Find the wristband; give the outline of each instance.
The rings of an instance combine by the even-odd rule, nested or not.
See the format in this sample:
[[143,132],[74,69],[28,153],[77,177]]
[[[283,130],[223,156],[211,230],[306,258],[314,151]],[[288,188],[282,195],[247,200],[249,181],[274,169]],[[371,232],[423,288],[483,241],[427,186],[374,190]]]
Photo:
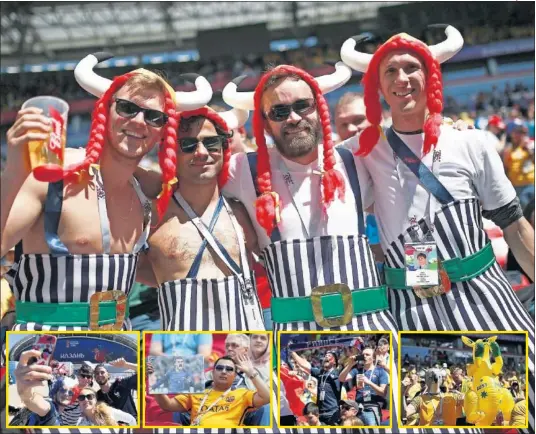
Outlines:
[[249,376],[247,377],[252,380],[258,376],[259,374],[257,370],[253,375]]

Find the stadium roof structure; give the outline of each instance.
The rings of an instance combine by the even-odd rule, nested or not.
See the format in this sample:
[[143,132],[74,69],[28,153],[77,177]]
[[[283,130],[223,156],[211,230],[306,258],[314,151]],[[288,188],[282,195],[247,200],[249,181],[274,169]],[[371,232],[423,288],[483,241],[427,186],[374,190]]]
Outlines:
[[159,51],[195,48],[195,37],[199,31],[230,28],[252,24],[265,23],[269,31],[289,29],[297,33],[302,29],[317,25],[371,19],[376,19],[379,7],[395,5],[408,2],[314,2],[310,1],[296,2],[252,2],[246,1],[224,2],[211,1],[205,2],[145,2],[141,1],[111,2],[94,1],[35,2],[2,2],[1,15],[1,50],[3,66],[19,66],[25,63],[64,61],[78,59],[89,52],[107,50],[121,56]]

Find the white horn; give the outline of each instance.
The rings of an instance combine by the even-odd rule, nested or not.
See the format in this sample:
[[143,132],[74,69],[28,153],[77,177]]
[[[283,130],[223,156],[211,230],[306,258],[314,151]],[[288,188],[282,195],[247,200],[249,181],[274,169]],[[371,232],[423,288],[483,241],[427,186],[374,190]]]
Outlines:
[[339,88],[348,82],[352,75],[352,69],[343,62],[337,62],[335,66],[335,72],[331,74],[318,77],[315,78],[323,94],[325,94],[335,90]]
[[357,43],[369,38],[366,36],[353,36],[345,41],[342,46],[340,52],[341,58],[344,63],[352,68],[357,71],[364,73],[367,71],[370,62],[373,56],[370,54],[360,52],[355,49]]
[[227,124],[229,131],[244,126],[249,116],[249,111],[236,108],[225,112],[221,112],[217,113],[225,122]]
[[248,111],[254,111],[254,91],[246,92],[240,92],[237,90],[238,86],[246,77],[245,75],[234,79],[225,86],[222,92],[222,98],[224,102],[232,107]]
[[445,62],[451,58],[460,51],[463,46],[464,42],[463,38],[459,31],[454,27],[449,25],[439,24],[427,26],[434,28],[441,27],[445,27],[445,34],[447,35],[447,39],[439,44],[433,45],[428,47],[434,57],[441,63]]
[[89,54],[78,63],[74,71],[75,78],[79,85],[88,92],[99,98],[106,92],[112,83],[112,81],[96,74],[93,69],[97,64],[113,57],[112,53],[102,52],[96,52],[98,53]]
[[196,91],[188,92],[176,92],[176,110],[180,112],[185,111],[189,111],[198,109],[208,104],[212,98],[213,93],[212,88],[207,79],[200,75],[193,73],[180,74],[180,77],[194,83],[196,87]]

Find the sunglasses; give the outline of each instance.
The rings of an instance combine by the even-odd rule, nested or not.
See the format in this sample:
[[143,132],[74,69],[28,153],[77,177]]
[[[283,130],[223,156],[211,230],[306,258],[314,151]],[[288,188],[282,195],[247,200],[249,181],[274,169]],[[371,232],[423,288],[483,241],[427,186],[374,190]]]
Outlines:
[[346,406],[342,406],[340,407],[342,411],[347,411],[352,409],[354,407],[352,407],[345,405]]
[[281,122],[286,120],[290,115],[292,111],[301,116],[309,114],[314,110],[315,106],[315,101],[312,97],[308,99],[304,99],[298,100],[291,104],[280,104],[272,106],[266,116],[271,120],[275,122]]
[[88,374],[79,374],[78,373],[79,377],[87,379],[92,379],[93,377],[92,375]]
[[229,372],[234,372],[235,370],[235,368],[230,366],[227,366],[219,365],[214,368],[215,370],[220,372],[224,371]]
[[221,136],[210,136],[212,137],[207,137],[201,140],[193,137],[188,137],[177,140],[181,150],[185,153],[192,153],[196,151],[199,143],[201,142],[208,152],[219,152],[223,147],[225,142],[225,138]]
[[86,400],[87,399],[89,401],[95,399],[95,394],[88,394],[86,395],[80,394],[77,399],[81,402]]
[[68,394],[66,395],[72,396],[74,394],[73,390],[69,389],[60,388],[59,391],[59,393],[64,394]]
[[135,117],[139,112],[143,112],[145,122],[150,126],[159,128],[166,124],[168,117],[165,113],[157,110],[143,108],[130,101],[117,98],[115,99],[116,105],[116,113],[121,116],[125,118],[131,119]]

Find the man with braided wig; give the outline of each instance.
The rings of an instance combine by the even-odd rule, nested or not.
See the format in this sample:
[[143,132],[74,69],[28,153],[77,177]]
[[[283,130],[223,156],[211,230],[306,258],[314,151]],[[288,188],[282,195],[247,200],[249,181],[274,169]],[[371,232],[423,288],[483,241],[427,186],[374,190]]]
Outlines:
[[[248,215],[239,202],[225,200],[220,191],[228,180],[231,151],[229,144],[232,129],[241,127],[248,118],[248,111],[236,109],[218,113],[207,106],[193,111],[186,111],[179,114],[177,136],[177,165],[176,176],[178,180],[171,204],[148,238],[149,250],[140,263],[138,279],[148,285],[157,287],[162,330],[264,330],[263,318],[250,266],[250,252],[257,250],[256,237]],[[159,174],[139,169],[140,179],[149,196],[154,196],[159,190]]]
[[[253,222],[272,291],[272,315],[274,331],[289,330],[391,330],[396,342],[397,328],[388,308],[386,288],[381,286],[374,259],[364,232],[363,210],[354,160],[350,152],[344,149],[336,151],[332,140],[328,107],[323,94],[344,85],[352,75],[346,65],[338,63],[333,74],[315,78],[299,68],[281,64],[262,76],[254,92],[237,92],[237,79],[226,86],[222,94],[224,101],[233,107],[254,111],[253,129],[258,149],[257,153],[232,155],[229,179],[223,192],[237,198],[243,203]],[[275,148],[267,149],[264,130],[273,137]]]
[[[502,161],[481,130],[460,131],[441,125],[443,95],[440,65],[459,51],[463,44],[463,38],[453,26],[446,26],[447,40],[432,47],[404,33],[394,36],[377,49],[373,56],[356,50],[356,39],[346,40],[341,49],[341,57],[346,64],[364,73],[363,82],[367,118],[372,125],[363,131],[359,137],[341,145],[357,153],[356,158],[365,166],[360,175],[365,208],[372,205],[379,224],[381,242],[386,258],[385,278],[388,286],[391,309],[401,330],[527,330],[530,338],[529,349],[530,429],[534,433],[534,323],[518,299],[494,256],[491,243],[483,227],[482,216],[490,219],[503,229],[505,239],[527,275],[534,279],[534,231],[524,217],[513,187],[505,175]],[[423,246],[437,252],[439,280],[429,292],[429,286],[412,284],[407,275],[408,253]],[[393,127],[383,130],[379,127],[381,116],[380,91],[392,111]]]
[[211,99],[212,93],[209,83],[199,79],[197,92],[177,94],[158,74],[142,69],[117,77],[112,82],[93,73],[93,66],[111,56],[101,52],[83,59],[75,68],[75,77],[82,87],[99,98],[94,109],[90,135],[84,156],[82,151],[67,151],[64,179],[54,183],[37,182],[24,164],[25,145],[35,137],[34,129],[46,134],[48,120],[35,109],[21,110],[8,134],[9,159],[2,190],[2,255],[22,238],[24,252],[9,274],[15,297],[17,329],[119,329],[130,326],[123,321],[128,316],[127,295],[134,280],[138,254],[146,243],[151,217],[151,207],[133,175],[140,159],[158,143],[160,148],[159,157],[163,175],[162,193],[158,202],[158,213],[163,216],[171,195],[171,185],[175,176],[175,151],[177,131],[176,111],[199,108]]

